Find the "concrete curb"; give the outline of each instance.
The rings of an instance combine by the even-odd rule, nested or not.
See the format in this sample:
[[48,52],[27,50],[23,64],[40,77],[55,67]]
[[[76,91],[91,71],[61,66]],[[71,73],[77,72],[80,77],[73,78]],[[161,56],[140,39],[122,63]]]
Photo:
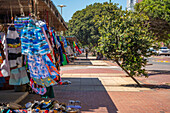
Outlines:
[[30,93],[26,92],[16,100],[15,99],[14,103],[18,103],[17,104],[27,97],[27,95]]

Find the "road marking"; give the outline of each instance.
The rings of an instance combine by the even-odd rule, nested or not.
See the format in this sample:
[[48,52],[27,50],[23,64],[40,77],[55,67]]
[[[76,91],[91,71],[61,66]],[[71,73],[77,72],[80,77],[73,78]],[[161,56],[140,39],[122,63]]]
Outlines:
[[158,60],[154,60],[152,61],[159,62],[170,63],[170,61],[162,61]]

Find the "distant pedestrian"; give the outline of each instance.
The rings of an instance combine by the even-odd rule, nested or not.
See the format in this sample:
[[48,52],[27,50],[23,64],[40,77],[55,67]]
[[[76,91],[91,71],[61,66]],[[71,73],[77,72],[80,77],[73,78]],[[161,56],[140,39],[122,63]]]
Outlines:
[[86,60],[88,57],[88,50],[86,48]]

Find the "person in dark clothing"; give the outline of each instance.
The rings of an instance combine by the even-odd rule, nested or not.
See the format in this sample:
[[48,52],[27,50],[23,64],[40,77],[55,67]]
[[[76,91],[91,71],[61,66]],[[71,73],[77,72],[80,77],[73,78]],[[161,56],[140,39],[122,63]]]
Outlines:
[[88,57],[88,50],[86,48],[86,60]]

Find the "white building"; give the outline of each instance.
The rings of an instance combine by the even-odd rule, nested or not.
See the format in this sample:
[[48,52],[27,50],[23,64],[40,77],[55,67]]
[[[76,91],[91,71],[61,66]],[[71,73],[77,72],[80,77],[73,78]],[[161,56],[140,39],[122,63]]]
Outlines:
[[127,10],[131,10],[134,11],[134,5],[139,2],[137,1],[139,0],[127,0]]

